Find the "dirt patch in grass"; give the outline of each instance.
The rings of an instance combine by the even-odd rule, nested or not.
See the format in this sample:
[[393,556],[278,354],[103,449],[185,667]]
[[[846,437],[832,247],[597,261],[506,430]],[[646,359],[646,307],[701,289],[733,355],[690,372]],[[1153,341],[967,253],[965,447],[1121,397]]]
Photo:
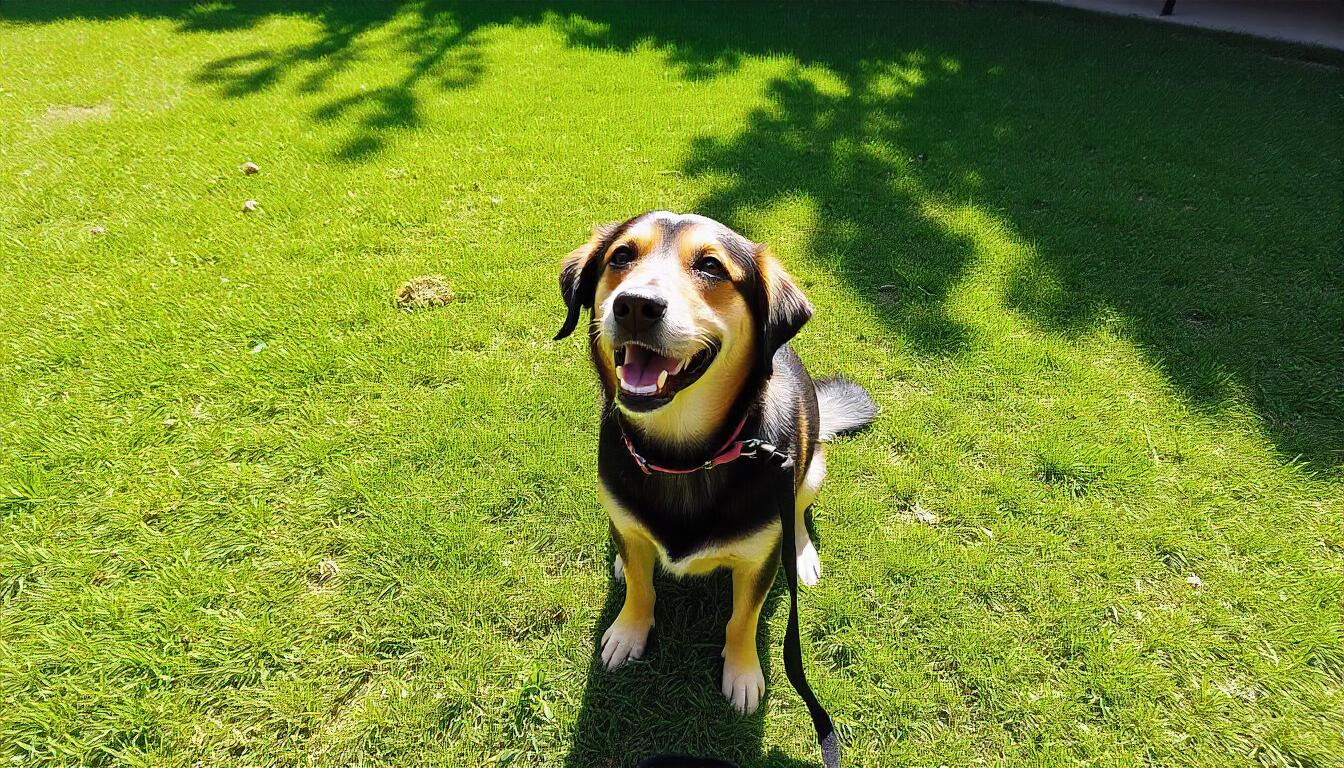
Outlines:
[[397,307],[406,311],[443,306],[454,300],[454,294],[446,278],[435,275],[427,275],[414,278],[400,287],[396,293],[395,302]]
[[112,112],[112,106],[106,103],[90,106],[66,105],[53,105],[39,118],[35,121],[37,125],[45,127],[57,127],[74,123],[109,119]]

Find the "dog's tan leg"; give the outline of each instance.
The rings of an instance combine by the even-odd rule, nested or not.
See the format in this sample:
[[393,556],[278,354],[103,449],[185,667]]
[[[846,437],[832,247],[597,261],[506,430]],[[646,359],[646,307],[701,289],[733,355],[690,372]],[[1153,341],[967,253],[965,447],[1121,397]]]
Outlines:
[[724,664],[721,691],[741,714],[751,714],[756,711],[765,692],[765,683],[758,656],[756,636],[760,613],[778,566],[779,549],[778,540],[763,562],[743,562],[732,567],[733,593],[733,612],[726,628],[726,642],[723,650]]
[[802,483],[797,493],[795,513],[795,552],[799,581],[806,586],[816,586],[822,571],[818,553],[811,539],[805,523],[805,515],[807,508],[813,503],[826,474],[825,454],[819,445],[817,450],[810,461]]
[[619,554],[619,561],[623,566],[626,592],[623,607],[615,620],[602,637],[602,657],[605,668],[612,671],[631,659],[638,659],[644,652],[649,632],[653,625],[655,595],[653,585],[653,573],[657,555],[654,545],[647,538],[633,531],[618,532],[613,526],[613,534]]

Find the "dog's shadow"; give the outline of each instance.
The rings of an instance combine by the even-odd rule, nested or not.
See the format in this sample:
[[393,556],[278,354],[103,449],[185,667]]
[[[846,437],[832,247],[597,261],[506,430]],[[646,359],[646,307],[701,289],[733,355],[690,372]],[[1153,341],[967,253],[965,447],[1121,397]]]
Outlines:
[[[796,696],[778,663],[780,649],[768,641],[770,621],[787,621],[787,590],[782,573],[778,574],[762,610],[757,642],[768,690],[759,710],[750,716],[739,715],[720,693],[724,629],[731,613],[731,575],[725,570],[707,576],[679,579],[660,572],[655,577],[656,596],[655,625],[643,657],[613,671],[604,670],[600,656],[601,635],[620,611],[626,587],[609,579],[604,607],[592,633],[590,664],[581,706],[565,768],[630,768],[653,755],[670,754],[726,760],[745,768],[804,768],[809,765],[763,747],[763,716],[778,696]],[[615,553],[608,552],[608,574]]]

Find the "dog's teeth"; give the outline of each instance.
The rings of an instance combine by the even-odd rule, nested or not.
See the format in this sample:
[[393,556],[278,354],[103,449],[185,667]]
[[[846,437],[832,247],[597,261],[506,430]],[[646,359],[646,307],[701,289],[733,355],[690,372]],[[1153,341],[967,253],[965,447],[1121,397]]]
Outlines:
[[667,381],[668,377],[668,370],[664,370],[660,373],[657,384],[657,389],[661,390],[665,385]]
[[625,380],[624,366],[616,366],[616,371],[618,375],[618,378],[623,384]]

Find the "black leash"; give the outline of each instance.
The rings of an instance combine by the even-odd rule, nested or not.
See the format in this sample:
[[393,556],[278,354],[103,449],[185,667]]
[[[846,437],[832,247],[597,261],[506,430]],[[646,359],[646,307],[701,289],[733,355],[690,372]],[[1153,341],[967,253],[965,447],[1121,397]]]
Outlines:
[[[840,768],[841,746],[829,714],[817,699],[806,679],[802,659],[798,612],[798,582],[796,556],[795,513],[792,494],[779,501],[779,516],[782,528],[781,558],[790,595],[790,608],[783,649],[786,677],[805,703],[817,735],[824,768]],[[790,484],[795,464],[793,457],[762,439],[740,440],[741,453],[734,457],[763,459],[769,466],[789,475]],[[652,756],[640,762],[636,768],[738,768],[735,764],[723,760],[663,754]],[[641,460],[627,440],[627,446],[637,461]],[[713,469],[711,461],[700,469]]]
[[[781,556],[790,595],[790,608],[783,649],[786,677],[805,703],[817,735],[824,768],[840,768],[841,746],[830,716],[817,699],[806,679],[802,660],[798,611],[798,582],[795,550],[796,544],[793,498],[789,496],[781,500],[779,510],[783,533]],[[795,465],[793,458],[767,442],[758,439],[743,441],[742,458],[761,458],[770,466],[791,475]],[[666,755],[657,755],[642,761],[636,768],[737,768],[734,764],[723,760]]]
[[[783,530],[781,557],[790,594],[790,610],[784,641],[783,657],[787,679],[806,704],[816,732],[825,768],[839,768],[841,753],[840,743],[829,714],[816,698],[805,676],[802,659],[799,624],[795,526],[795,510],[790,499],[780,503],[780,519]],[[762,443],[757,449],[755,455],[764,457],[770,465],[791,473],[794,467],[794,459],[787,454],[780,452],[770,443]]]

